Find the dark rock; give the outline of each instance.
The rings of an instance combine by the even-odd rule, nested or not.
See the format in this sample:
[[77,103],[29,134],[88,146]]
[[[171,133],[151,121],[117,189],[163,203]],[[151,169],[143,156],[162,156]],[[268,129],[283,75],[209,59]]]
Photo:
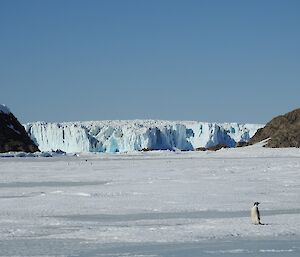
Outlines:
[[206,151],[208,149],[204,147],[199,147],[194,150],[196,151]]
[[152,151],[153,150],[148,148],[144,148],[139,151],[146,152]]
[[260,142],[269,138],[265,146],[273,148],[294,147],[300,147],[300,108],[290,112],[286,114],[275,117],[271,121],[267,123],[265,127],[258,130],[252,138],[250,139],[249,144],[254,144]]
[[7,113],[0,110],[0,153],[13,151],[34,152],[39,151],[38,147],[34,143],[29,137],[24,128],[12,113]]
[[195,149],[195,151],[215,151],[219,150],[223,148],[230,148],[225,144],[218,144],[213,146],[207,147],[200,147]]
[[226,148],[230,148],[225,144],[219,144],[209,147],[207,147],[207,150],[214,151],[221,150],[219,149]]
[[249,142],[248,142],[241,141],[237,143],[235,147],[242,147],[250,145],[249,144]]
[[52,152],[58,154],[62,155],[66,155],[66,152],[61,150],[62,149],[58,149],[54,151],[53,149]]

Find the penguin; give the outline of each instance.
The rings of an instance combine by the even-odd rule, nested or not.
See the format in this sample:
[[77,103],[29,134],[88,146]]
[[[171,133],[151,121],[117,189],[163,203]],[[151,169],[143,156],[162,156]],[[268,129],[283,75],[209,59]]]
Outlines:
[[258,207],[259,203],[260,204],[259,202],[255,202],[253,207],[251,209],[251,219],[253,224],[257,225],[261,225],[262,223],[260,221],[260,215]]

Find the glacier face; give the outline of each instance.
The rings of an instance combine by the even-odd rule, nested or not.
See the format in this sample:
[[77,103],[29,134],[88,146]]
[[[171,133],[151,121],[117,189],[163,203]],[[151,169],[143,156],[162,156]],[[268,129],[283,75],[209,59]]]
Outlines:
[[232,148],[238,142],[242,141],[247,142],[262,125],[258,124],[216,123],[212,123],[193,121],[170,121],[148,120],[132,120],[128,121],[122,120],[116,121],[65,122],[61,123],[35,122],[24,125],[25,129],[32,139],[38,146],[41,151],[47,151],[59,149],[68,152],[125,152],[145,150],[193,150],[199,147],[208,147],[220,144],[225,144]]

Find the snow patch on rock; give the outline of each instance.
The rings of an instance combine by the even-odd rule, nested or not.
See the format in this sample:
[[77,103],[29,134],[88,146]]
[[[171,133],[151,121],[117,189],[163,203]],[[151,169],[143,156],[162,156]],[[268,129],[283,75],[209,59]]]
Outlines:
[[7,114],[11,113],[10,109],[6,106],[4,104],[0,104],[0,114],[1,112]]

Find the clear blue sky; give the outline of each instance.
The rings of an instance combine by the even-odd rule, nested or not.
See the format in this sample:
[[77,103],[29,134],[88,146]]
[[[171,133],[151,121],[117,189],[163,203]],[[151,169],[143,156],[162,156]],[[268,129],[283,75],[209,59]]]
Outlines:
[[112,119],[155,119],[221,121],[231,121],[257,123],[266,122],[275,115],[283,113],[300,106],[300,0],[253,0],[249,1],[213,0],[151,0],[147,1],[135,0],[79,0],[19,0],[0,0],[0,103],[7,104],[22,122],[42,120],[47,121],[95,120]]

